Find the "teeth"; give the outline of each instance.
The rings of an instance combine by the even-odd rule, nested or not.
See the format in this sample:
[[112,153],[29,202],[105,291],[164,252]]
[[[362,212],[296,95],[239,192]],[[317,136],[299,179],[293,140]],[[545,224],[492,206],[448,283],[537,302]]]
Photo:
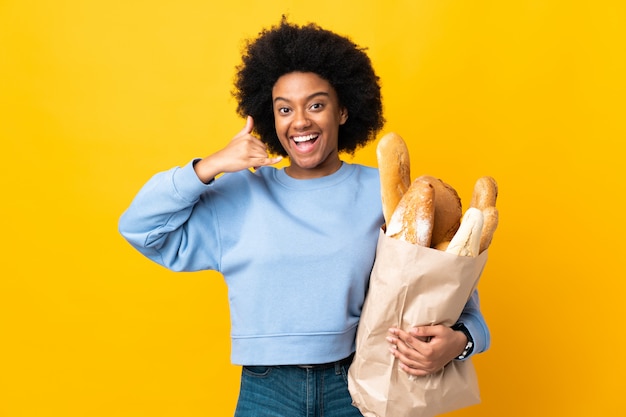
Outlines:
[[298,143],[308,141],[316,138],[317,136],[312,134],[311,135],[303,136],[298,136],[293,138],[294,141]]

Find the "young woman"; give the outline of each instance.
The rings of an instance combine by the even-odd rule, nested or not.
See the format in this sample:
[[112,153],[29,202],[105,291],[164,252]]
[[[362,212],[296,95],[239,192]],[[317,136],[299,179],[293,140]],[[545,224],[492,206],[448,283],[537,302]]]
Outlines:
[[[341,161],[340,152],[352,153],[359,147],[374,139],[384,124],[379,81],[364,50],[346,38],[312,24],[301,26],[290,24],[284,18],[279,25],[265,30],[247,45],[235,82],[238,113],[247,119],[244,127],[223,149],[156,175],[141,189],[120,220],[119,230],[135,248],[154,261],[175,271],[220,270],[228,286],[231,320],[232,363],[242,365],[241,389],[235,416],[359,416],[347,388],[347,373],[355,348],[355,336],[373,262],[379,230],[383,222],[378,171],[373,168]],[[436,371],[462,353],[471,337],[474,354],[487,349],[490,337],[474,293],[461,316],[462,332],[443,326],[391,330],[388,338],[391,354],[397,356],[408,374],[423,375]],[[286,156],[290,161],[284,169],[271,167]]]

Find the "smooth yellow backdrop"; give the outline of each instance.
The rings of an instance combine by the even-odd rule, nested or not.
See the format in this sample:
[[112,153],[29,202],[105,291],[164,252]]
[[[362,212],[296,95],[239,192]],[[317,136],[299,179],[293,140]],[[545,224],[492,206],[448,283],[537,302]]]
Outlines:
[[[172,273],[137,254],[117,233],[117,219],[139,188],[152,174],[220,149],[243,126],[230,91],[243,40],[278,22],[284,12],[296,23],[316,22],[366,46],[382,81],[388,131],[398,131],[410,145],[413,175],[428,174],[443,178],[457,189],[467,206],[475,179],[488,174],[499,180],[501,220],[480,285],[483,309],[493,333],[492,350],[475,358],[484,402],[450,414],[457,416],[623,416],[624,328],[626,280],[623,209],[626,124],[626,9],[623,0],[555,0],[497,1],[463,0],[256,1],[216,2],[205,0],[0,0],[0,100],[2,246],[0,252],[0,417],[91,417],[232,416],[238,390],[239,368],[229,364],[229,325],[225,286],[217,273]],[[375,166],[374,144],[345,159]]]

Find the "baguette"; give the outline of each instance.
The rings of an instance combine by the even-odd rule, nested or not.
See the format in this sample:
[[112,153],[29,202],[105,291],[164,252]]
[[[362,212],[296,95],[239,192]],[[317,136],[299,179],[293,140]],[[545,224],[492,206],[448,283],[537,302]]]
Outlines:
[[483,226],[483,215],[482,211],[473,207],[467,209],[464,215],[460,226],[458,230],[445,251],[460,256],[467,256],[474,257],[479,255],[481,234]]
[[440,179],[428,175],[424,175],[417,178],[432,184],[434,188],[435,206],[434,223],[431,242],[431,247],[437,247],[443,242],[450,241],[458,230],[462,214],[462,209],[461,200],[455,189]]
[[382,137],[377,146],[376,152],[380,177],[381,196],[384,220],[388,226],[393,213],[402,197],[411,185],[410,174],[410,165],[409,152],[405,142],[400,136],[395,133],[391,132]]
[[498,225],[499,221],[499,214],[498,209],[494,206],[486,207],[486,208],[482,210],[484,222],[480,240],[480,253],[486,250],[490,245],[495,231]]
[[495,207],[498,194],[498,188],[496,180],[489,176],[483,176],[478,179],[475,184],[470,205],[470,207],[479,208],[477,209],[483,210],[488,207]]
[[482,211],[484,220],[484,224],[480,241],[480,253],[487,249],[491,243],[495,231],[499,222],[499,213],[496,207],[496,202],[498,195],[498,186],[496,180],[489,176],[479,177],[475,184],[470,205],[470,207],[476,208]]
[[385,232],[388,236],[422,246],[430,247],[435,219],[435,198],[436,192],[434,186],[425,180],[418,178],[411,185],[398,204],[392,215]]

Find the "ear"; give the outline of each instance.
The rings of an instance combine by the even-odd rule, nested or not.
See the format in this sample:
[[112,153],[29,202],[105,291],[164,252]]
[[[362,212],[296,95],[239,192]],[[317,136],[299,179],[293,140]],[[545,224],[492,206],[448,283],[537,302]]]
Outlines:
[[342,107],[340,111],[340,118],[339,125],[344,125],[348,118],[348,112],[347,108],[343,107]]

